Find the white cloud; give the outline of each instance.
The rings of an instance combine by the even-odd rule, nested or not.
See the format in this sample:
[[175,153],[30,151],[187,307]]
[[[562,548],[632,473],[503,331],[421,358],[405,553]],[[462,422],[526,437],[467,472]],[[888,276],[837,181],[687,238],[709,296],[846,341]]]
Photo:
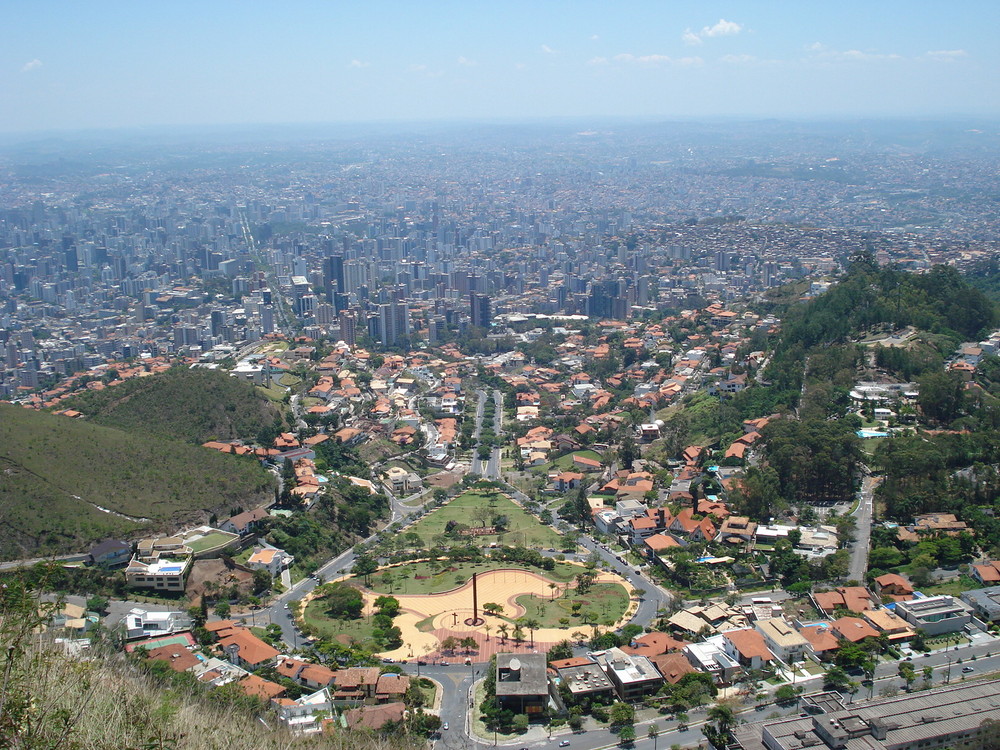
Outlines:
[[426,72],[429,68],[424,64],[412,64],[408,67],[410,72],[421,73]]
[[463,56],[458,56],[457,62],[459,65],[468,67],[477,66],[478,64],[475,60],[469,59]]
[[721,18],[715,25],[703,28],[701,34],[704,37],[730,36],[739,34],[742,30],[742,26],[738,23],[727,21]]
[[542,43],[541,49],[545,54],[552,55],[556,54],[556,51],[547,45]]
[[702,39],[695,33],[688,29],[686,29],[682,36],[682,40],[685,44],[693,46],[700,45],[703,43]]
[[[704,61],[699,57],[693,57],[673,58],[669,56],[660,54],[636,55],[628,53],[623,53],[617,55],[612,58],[614,62],[626,64],[634,64],[650,66],[661,65],[671,65],[685,67],[689,67],[702,65]],[[607,63],[606,58],[595,58],[590,62],[593,64]]]
[[744,28],[738,23],[720,19],[717,23],[711,26],[704,26],[700,32],[693,32],[690,28],[686,29],[682,35],[682,40],[686,45],[695,46],[703,44],[705,38],[738,35]]
[[719,59],[720,62],[728,64],[748,64],[756,62],[758,58],[752,55],[746,54],[740,54],[738,55],[731,54],[720,57]]
[[524,63],[516,63],[514,66],[516,70],[521,71],[527,70],[528,66]]
[[598,56],[600,57],[595,57],[588,61],[588,65],[604,65],[608,63],[608,59],[606,57],[602,57]]
[[826,46],[819,42],[815,42],[812,44],[807,46],[806,49],[807,51],[816,52],[821,52],[825,50]]
[[43,63],[38,59],[36,58],[24,64],[21,68],[21,72],[26,73],[30,72],[42,67]]
[[821,62],[858,62],[862,63],[873,62],[896,61],[903,60],[904,56],[894,53],[882,53],[865,51],[854,49],[842,51],[829,49],[821,45],[816,44],[808,47],[809,51],[813,52],[809,59]]
[[942,50],[928,51],[926,54],[927,57],[933,60],[945,62],[952,62],[958,59],[967,57],[968,55],[966,51],[962,49],[957,49],[955,50]]
[[358,59],[352,59],[348,65],[349,68],[356,69],[365,68],[370,66],[370,63],[362,61]]
[[590,36],[590,40],[592,41],[596,41],[600,39],[599,35],[595,34],[594,34]]

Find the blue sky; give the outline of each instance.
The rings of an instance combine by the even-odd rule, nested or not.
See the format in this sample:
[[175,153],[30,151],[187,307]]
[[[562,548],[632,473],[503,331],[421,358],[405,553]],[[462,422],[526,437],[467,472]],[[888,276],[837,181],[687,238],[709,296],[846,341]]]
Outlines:
[[551,0],[493,2],[428,0],[349,2],[186,0],[111,2],[8,0],[4,4],[4,40],[0,54],[0,132],[162,125],[353,122],[392,120],[530,118],[563,116],[688,117],[885,117],[995,116],[1000,114],[1000,2],[805,0],[760,2],[570,2]]

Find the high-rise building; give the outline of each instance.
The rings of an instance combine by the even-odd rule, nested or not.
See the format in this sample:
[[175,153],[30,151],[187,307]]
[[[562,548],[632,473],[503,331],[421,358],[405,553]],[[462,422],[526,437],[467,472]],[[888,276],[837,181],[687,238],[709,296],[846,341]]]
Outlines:
[[356,318],[349,311],[344,311],[339,314],[340,339],[353,349],[356,345]]
[[471,315],[471,326],[489,328],[492,319],[491,306],[491,301],[487,295],[474,292],[470,293]]

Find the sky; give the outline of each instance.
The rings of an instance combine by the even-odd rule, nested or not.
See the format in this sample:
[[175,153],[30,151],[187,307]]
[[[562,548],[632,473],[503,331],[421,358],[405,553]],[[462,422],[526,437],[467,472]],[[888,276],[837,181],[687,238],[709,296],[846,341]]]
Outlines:
[[446,120],[524,120],[555,117],[718,118],[996,117],[1000,112],[1000,3],[995,0],[763,0],[736,2],[689,1],[425,0],[348,2],[292,0],[111,1],[5,0],[0,58],[0,132],[17,133],[158,126]]

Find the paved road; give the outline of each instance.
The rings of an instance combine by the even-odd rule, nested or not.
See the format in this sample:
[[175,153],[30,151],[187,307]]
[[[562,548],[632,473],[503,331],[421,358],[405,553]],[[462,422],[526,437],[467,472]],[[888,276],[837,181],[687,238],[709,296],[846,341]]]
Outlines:
[[856,536],[851,555],[848,576],[848,580],[864,581],[864,576],[867,571],[873,513],[873,493],[882,478],[865,475],[862,485],[858,493],[860,501],[854,515],[856,522]]

